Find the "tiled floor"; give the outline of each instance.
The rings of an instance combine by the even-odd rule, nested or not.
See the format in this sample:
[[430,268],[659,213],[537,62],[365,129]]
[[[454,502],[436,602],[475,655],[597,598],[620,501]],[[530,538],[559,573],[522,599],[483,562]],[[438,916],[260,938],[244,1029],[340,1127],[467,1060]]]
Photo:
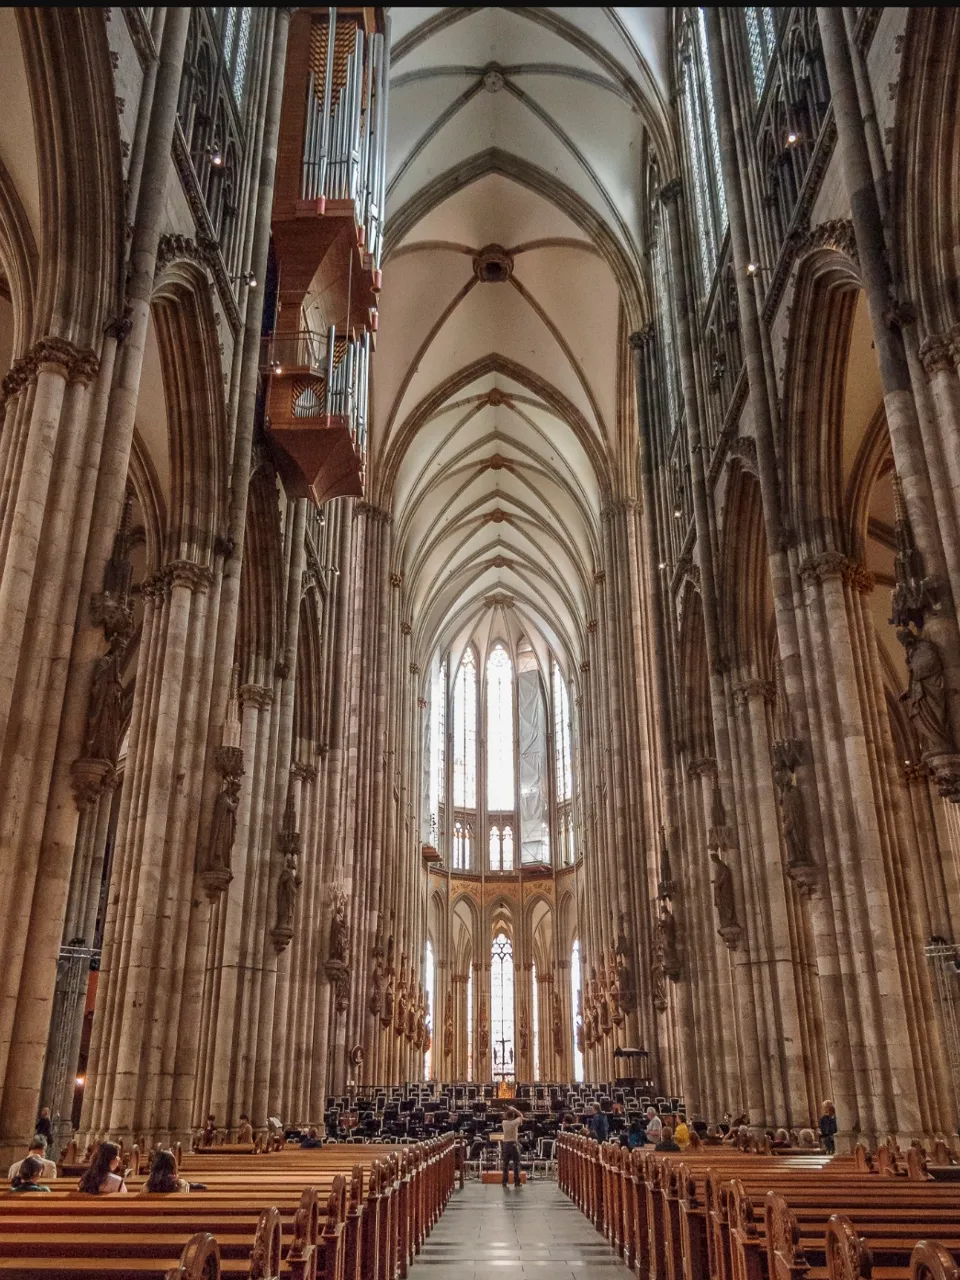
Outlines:
[[613,1280],[631,1275],[606,1241],[552,1181],[529,1182],[519,1189],[468,1181],[463,1191],[455,1191],[441,1219],[426,1242],[410,1273],[410,1280],[486,1280],[490,1277],[539,1277],[543,1280],[582,1280],[594,1277]]

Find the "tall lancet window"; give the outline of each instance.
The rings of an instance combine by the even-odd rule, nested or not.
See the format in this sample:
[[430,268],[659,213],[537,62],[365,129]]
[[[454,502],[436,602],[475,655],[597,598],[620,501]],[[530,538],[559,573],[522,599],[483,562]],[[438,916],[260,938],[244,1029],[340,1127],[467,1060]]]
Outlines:
[[550,859],[548,772],[548,720],[544,689],[537,657],[529,641],[523,640],[517,645],[517,679],[519,806],[520,864],[548,863]]
[[571,993],[574,1024],[573,1055],[575,1081],[582,1082],[584,1078],[584,1064],[582,1052],[577,1042],[576,1024],[582,1009],[582,992],[580,942],[576,940],[573,945],[571,957]]
[[755,96],[758,100],[763,94],[770,64],[776,47],[777,40],[773,8],[745,7],[743,10],[746,24],[747,40],[754,85]]
[[471,964],[469,968],[465,988],[465,1011],[467,1056],[466,1065],[466,1079],[472,1082],[474,1078],[473,1057],[473,969]]
[[569,692],[559,665],[552,661],[552,682],[555,782],[561,858],[565,864],[572,864],[574,860],[572,800],[573,796],[573,772],[571,738],[571,725]]
[[477,721],[477,672],[475,655],[472,649],[468,649],[464,655],[457,673],[454,691],[454,720],[453,779],[454,805],[459,808],[476,809],[476,743]]
[[513,810],[515,801],[514,762],[514,726],[512,681],[513,667],[510,657],[502,644],[496,644],[487,661],[487,805],[490,812]]
[[540,1081],[540,1051],[539,1028],[539,996],[536,964],[534,962],[531,966],[532,999],[531,1006],[533,1065],[533,1081]]
[[491,1022],[493,1057],[493,1080],[512,1080],[515,1075],[514,1016],[514,965],[512,942],[502,931],[494,939],[491,952]]
[[[434,1013],[435,1007],[435,961],[432,943],[428,939],[426,946],[424,969],[424,987],[426,998],[428,1017],[433,1028],[436,1021]],[[424,1057],[424,1080],[430,1080],[433,1076],[433,1046],[431,1037],[431,1047],[426,1050]]]
[[704,9],[687,9],[688,20],[684,32],[682,58],[684,118],[688,147],[694,209],[700,254],[702,292],[708,291],[717,262],[718,247],[727,223],[727,213],[721,166],[718,125],[713,94]]
[[424,836],[434,845],[439,845],[445,832],[444,812],[445,802],[445,760],[447,665],[445,660],[433,669],[431,682],[427,782],[427,812],[428,826]]

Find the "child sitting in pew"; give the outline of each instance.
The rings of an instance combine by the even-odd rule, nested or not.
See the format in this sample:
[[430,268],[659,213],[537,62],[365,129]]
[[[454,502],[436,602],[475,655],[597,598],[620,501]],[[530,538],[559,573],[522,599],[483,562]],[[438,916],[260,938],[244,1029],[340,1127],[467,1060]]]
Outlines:
[[20,1164],[16,1176],[11,1180],[10,1193],[41,1192],[50,1193],[50,1187],[39,1183],[38,1180],[42,1174],[43,1164],[41,1160],[34,1156],[27,1156]]
[[189,1192],[191,1187],[189,1182],[178,1178],[176,1159],[172,1151],[162,1148],[155,1154],[149,1177],[143,1188],[141,1193],[182,1193]]

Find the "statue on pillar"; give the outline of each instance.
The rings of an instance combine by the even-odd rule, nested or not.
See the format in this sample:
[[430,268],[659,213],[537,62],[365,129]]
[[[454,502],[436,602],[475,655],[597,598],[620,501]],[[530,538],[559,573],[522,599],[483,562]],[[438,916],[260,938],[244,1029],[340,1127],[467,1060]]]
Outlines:
[[292,938],[297,895],[302,882],[298,867],[298,855],[291,849],[284,854],[284,864],[277,881],[276,894],[276,919],[271,935],[278,952],[283,950]]
[[374,967],[371,978],[371,990],[368,1006],[371,1014],[375,1016],[379,1015],[383,1006],[384,994],[384,983],[385,977],[382,959],[376,955]]
[[897,630],[897,638],[904,647],[909,674],[908,688],[900,699],[904,703],[917,735],[924,754],[952,754],[956,750],[948,717],[946,687],[943,663],[936,646],[921,633],[902,627]]
[[562,1060],[564,1051],[563,1016],[561,995],[555,989],[552,994],[552,1028],[553,1046],[556,1057]]
[[338,891],[334,895],[328,950],[328,960],[332,963],[347,964],[349,951],[347,931],[347,917],[346,913],[347,903],[346,893]]
[[717,912],[720,934],[730,949],[735,949],[741,937],[742,930],[737,917],[735,895],[731,870],[722,860],[717,850],[711,850],[710,857],[715,869],[715,877],[713,883],[715,908]]
[[679,980],[681,973],[681,964],[677,939],[677,929],[676,920],[665,901],[660,908],[657,924],[657,943],[659,958],[664,975],[675,981]]
[[129,635],[129,629],[123,627],[111,636],[107,653],[99,658],[95,664],[88,708],[87,726],[83,749],[84,758],[104,760],[115,766],[118,759],[123,719],[123,687],[121,677],[121,660]]
[[453,1051],[454,1043],[454,1024],[452,992],[448,990],[446,996],[443,1035],[443,1049],[444,1057],[450,1057]]

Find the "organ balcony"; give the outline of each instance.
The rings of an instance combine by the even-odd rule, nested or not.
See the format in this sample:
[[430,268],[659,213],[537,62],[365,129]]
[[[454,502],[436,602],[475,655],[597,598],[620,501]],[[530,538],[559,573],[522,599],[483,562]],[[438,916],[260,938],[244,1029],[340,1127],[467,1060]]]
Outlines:
[[318,505],[336,496],[361,496],[369,393],[370,331],[361,331],[353,335],[339,335],[334,325],[324,335],[306,329],[290,335],[278,333],[264,340],[261,368],[266,384],[266,418],[272,439],[279,448],[278,468],[290,496],[311,498]]
[[265,391],[265,427],[279,454],[277,464],[290,493],[324,502],[336,496],[362,495],[370,355],[375,341],[383,232],[382,219],[386,178],[386,99],[390,48],[383,8],[298,8],[291,20],[280,128],[272,226],[277,285],[274,328],[266,339],[261,369]]

